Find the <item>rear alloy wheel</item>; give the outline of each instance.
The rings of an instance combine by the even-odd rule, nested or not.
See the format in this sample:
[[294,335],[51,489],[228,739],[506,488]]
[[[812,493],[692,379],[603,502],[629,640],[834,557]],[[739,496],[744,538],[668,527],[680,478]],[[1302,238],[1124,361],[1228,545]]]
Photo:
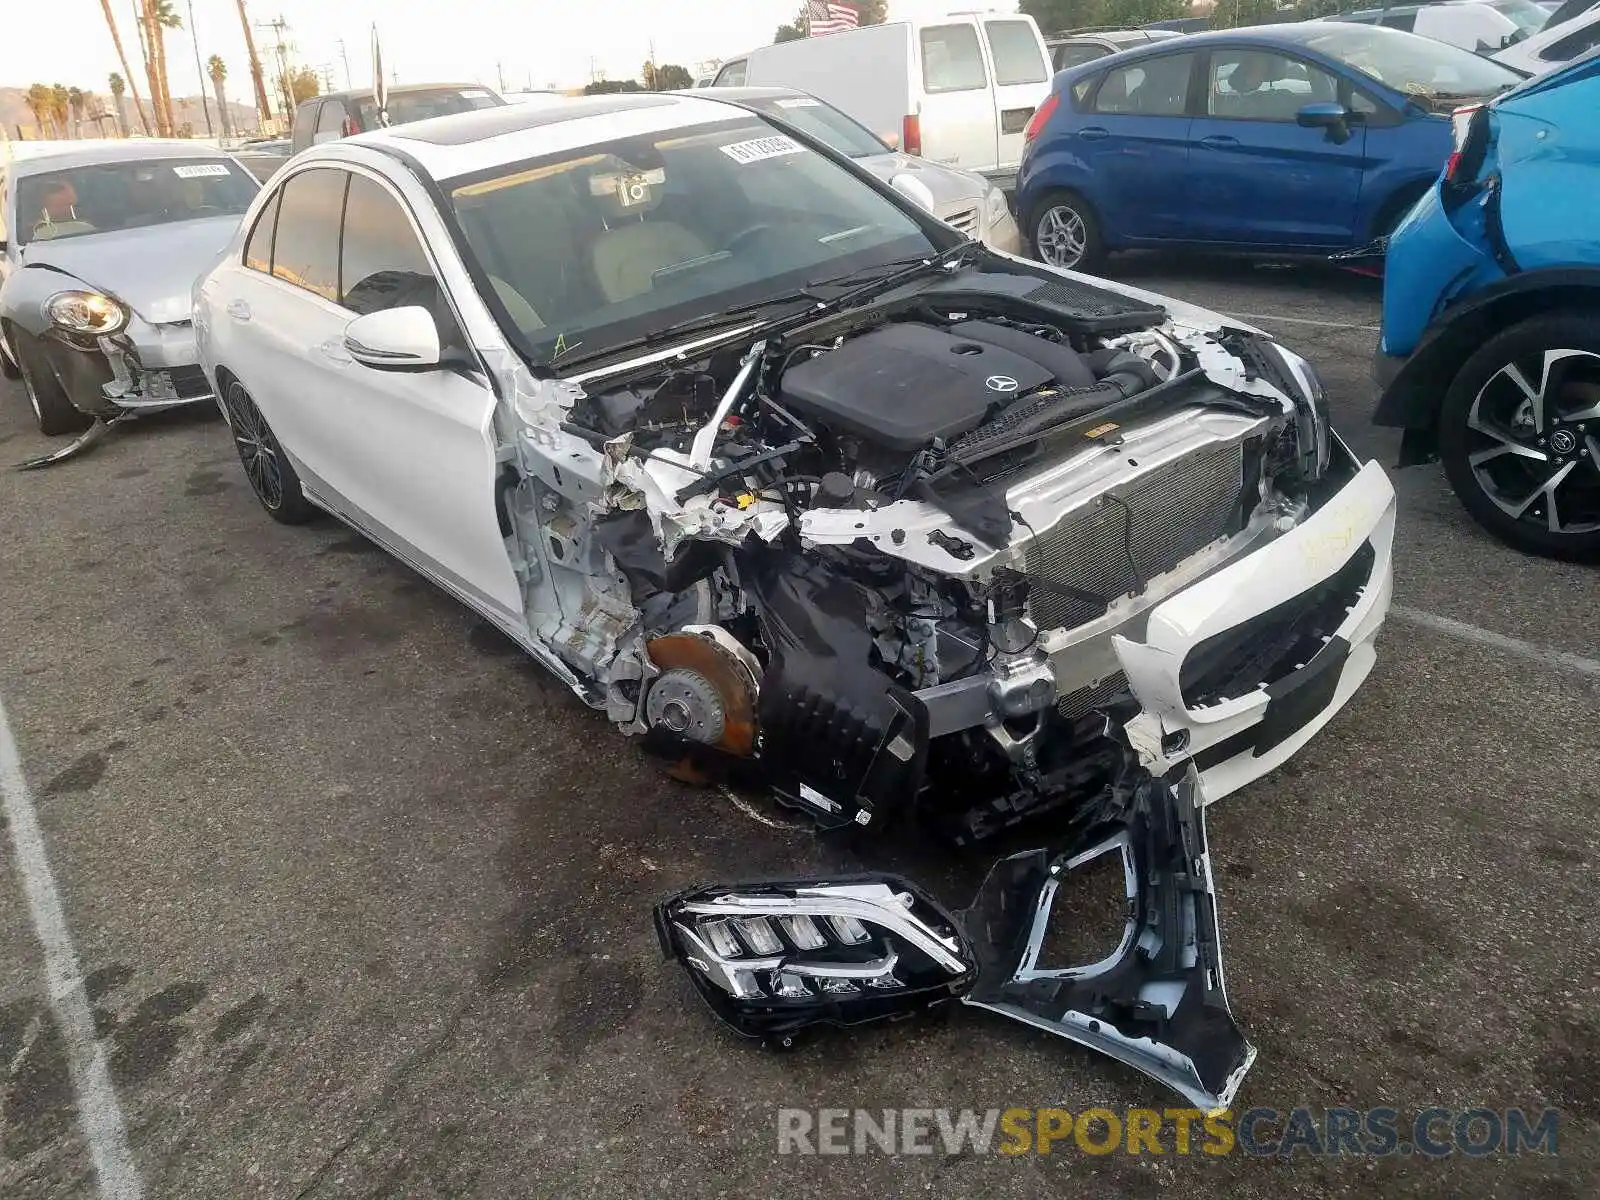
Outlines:
[[92,424],[93,418],[73,405],[50,363],[46,349],[29,335],[13,330],[9,336],[17,354],[17,361],[24,388],[34,412],[39,430],[48,437],[84,431]]
[[236,380],[228,379],[223,391],[223,402],[238,453],[253,491],[264,508],[276,521],[292,525],[306,523],[317,511],[305,497],[298,477],[265,419],[244,386]]
[[1498,334],[1467,360],[1446,394],[1439,433],[1441,455],[1451,484],[1470,514],[1484,527],[1510,545],[1532,553],[1570,560],[1600,559],[1600,314],[1533,317]]
[[1084,271],[1092,270],[1104,260],[1106,252],[1096,220],[1089,206],[1081,197],[1071,192],[1053,192],[1046,195],[1033,210],[1029,237],[1035,254],[1042,262],[1055,267]]

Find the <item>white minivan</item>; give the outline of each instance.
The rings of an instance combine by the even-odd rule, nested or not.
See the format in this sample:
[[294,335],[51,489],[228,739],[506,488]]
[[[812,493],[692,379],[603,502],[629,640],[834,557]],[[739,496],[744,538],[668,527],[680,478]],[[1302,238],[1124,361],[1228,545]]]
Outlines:
[[1037,105],[1049,94],[1052,76],[1043,39],[1032,18],[1024,15],[954,14],[943,17],[887,23],[765,46],[723,64],[716,77],[715,86],[784,86],[806,91],[840,109],[901,150],[946,165],[983,174],[1008,191],[1012,190],[1023,147],[1023,132]]

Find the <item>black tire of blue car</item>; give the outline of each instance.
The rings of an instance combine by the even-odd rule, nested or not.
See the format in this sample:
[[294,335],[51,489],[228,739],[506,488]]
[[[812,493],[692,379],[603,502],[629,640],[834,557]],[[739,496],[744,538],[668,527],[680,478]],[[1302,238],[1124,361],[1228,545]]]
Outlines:
[[1449,482],[1472,517],[1496,537],[1524,552],[1573,561],[1600,561],[1600,311],[1531,317],[1496,334],[1466,360],[1447,391],[1440,414],[1439,448]]
[[44,435],[53,436],[81,432],[89,427],[93,419],[72,404],[51,363],[46,349],[36,338],[13,328],[8,335],[8,342],[15,350],[23,386],[34,411],[38,427]]
[[261,505],[273,519],[287,525],[305,524],[319,511],[305,497],[300,480],[267,422],[245,387],[236,379],[224,375],[221,380],[223,391],[222,401],[237,451],[251,487]]
[[1049,265],[1080,271],[1092,271],[1104,262],[1107,252],[1093,209],[1083,197],[1069,190],[1057,190],[1045,194],[1030,210],[1027,230],[1034,257]]

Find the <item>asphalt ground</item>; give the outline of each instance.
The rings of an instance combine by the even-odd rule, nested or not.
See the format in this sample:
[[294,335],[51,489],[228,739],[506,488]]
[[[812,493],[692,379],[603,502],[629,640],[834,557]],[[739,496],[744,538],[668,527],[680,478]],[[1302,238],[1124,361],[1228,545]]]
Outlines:
[[[193,411],[142,422],[80,460],[34,475],[0,471],[0,688],[138,1179],[147,1197],[583,1196],[1143,1195],[1174,1186],[1191,1196],[1372,1195],[1578,1197],[1600,1194],[1600,959],[1592,879],[1600,860],[1600,680],[1550,653],[1597,658],[1595,572],[1517,556],[1471,526],[1433,467],[1398,474],[1397,603],[1373,677],[1345,712],[1285,769],[1209,810],[1229,988],[1235,1012],[1261,1050],[1239,1106],[1394,1107],[1407,1117],[1425,1107],[1560,1109],[1558,1155],[1289,1157],[1084,1153],[1067,1140],[1047,1154],[779,1155],[778,1108],[1160,1108],[1176,1101],[1148,1078],[1074,1045],[978,1011],[821,1038],[791,1055],[767,1055],[724,1035],[657,951],[648,910],[660,896],[708,878],[886,868],[910,873],[959,907],[986,866],[913,841],[860,852],[817,839],[772,805],[678,785],[454,601],[331,520],[294,530],[270,522],[251,496],[220,418]],[[106,1107],[72,1079],[72,1030],[53,1018],[42,951],[12,850],[26,840],[15,827],[0,865],[0,1196],[94,1196]],[[1123,278],[1253,320],[1311,358],[1329,379],[1337,423],[1359,453],[1392,462],[1396,439],[1367,425],[1378,285],[1329,271],[1145,258],[1113,264]],[[18,387],[0,385],[0,458],[13,462],[43,448]],[[1511,640],[1466,637],[1440,617]]]

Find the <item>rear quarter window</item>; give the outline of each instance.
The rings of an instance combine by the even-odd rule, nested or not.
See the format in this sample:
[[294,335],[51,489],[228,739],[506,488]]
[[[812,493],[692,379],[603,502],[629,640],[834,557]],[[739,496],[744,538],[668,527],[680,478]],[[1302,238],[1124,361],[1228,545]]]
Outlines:
[[1043,82],[1047,77],[1045,65],[1032,24],[1022,20],[985,21],[985,29],[994,66],[996,83],[1003,86]]
[[969,24],[924,27],[920,35],[924,89],[930,93],[937,93],[985,89],[988,85],[988,77],[975,27]]

